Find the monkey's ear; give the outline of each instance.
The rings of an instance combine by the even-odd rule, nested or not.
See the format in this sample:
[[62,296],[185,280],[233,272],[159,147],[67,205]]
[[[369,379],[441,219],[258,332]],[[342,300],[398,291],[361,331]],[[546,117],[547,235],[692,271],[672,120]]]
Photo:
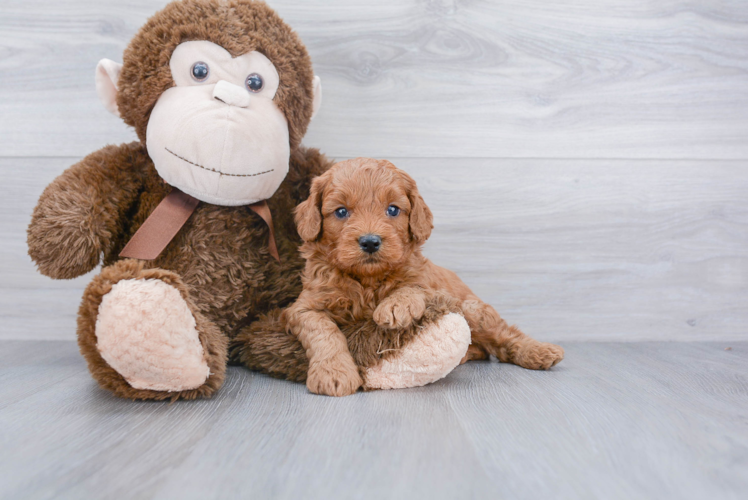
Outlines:
[[433,215],[431,211],[420,194],[417,188],[414,180],[405,174],[410,181],[409,185],[408,196],[411,206],[411,210],[409,216],[409,225],[411,233],[415,242],[420,244],[425,242],[430,236],[433,226]]
[[118,88],[118,82],[122,67],[122,64],[113,61],[108,59],[102,59],[97,66],[95,74],[96,89],[99,97],[105,108],[114,115],[120,117],[116,100]]
[[328,183],[328,177],[324,174],[315,178],[312,183],[309,198],[297,206],[294,212],[298,232],[301,238],[306,242],[310,242],[315,240],[319,237],[322,227],[322,218],[321,209],[323,192]]
[[322,92],[321,81],[319,76],[315,75],[313,81],[313,91],[314,95],[313,98],[313,111],[311,117],[312,120],[316,114],[321,106],[322,96]]

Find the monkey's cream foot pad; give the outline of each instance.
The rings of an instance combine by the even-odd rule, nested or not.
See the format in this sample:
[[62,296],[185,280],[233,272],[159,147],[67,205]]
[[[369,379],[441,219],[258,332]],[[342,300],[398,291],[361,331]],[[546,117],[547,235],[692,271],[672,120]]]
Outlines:
[[96,324],[97,347],[105,361],[120,374],[133,388],[166,391],[179,391],[197,388],[203,384],[209,375],[209,370],[199,338],[194,317],[178,290],[160,280],[121,280],[102,299]]
[[435,323],[423,329],[416,339],[403,348],[399,354],[384,360],[378,365],[366,370],[364,388],[368,390],[377,389],[391,389],[423,386],[441,379],[448,375],[460,362],[466,353],[471,340],[470,329],[465,319],[459,314],[449,313]]

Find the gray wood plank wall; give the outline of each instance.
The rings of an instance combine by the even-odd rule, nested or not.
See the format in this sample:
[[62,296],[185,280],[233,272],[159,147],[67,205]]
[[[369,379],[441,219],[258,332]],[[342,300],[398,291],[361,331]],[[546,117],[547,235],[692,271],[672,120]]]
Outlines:
[[[388,158],[414,175],[436,215],[436,228],[426,254],[458,272],[480,295],[534,336],[547,340],[748,339],[748,3],[739,0],[704,2],[686,0],[434,1],[270,0],[270,4],[303,36],[324,87],[323,107],[304,140],[334,157],[368,156]],[[25,251],[25,225],[42,188],[71,163],[106,144],[134,140],[134,133],[101,107],[94,91],[93,70],[101,57],[117,59],[138,27],[166,2],[139,0],[96,1],[0,0],[0,174],[4,180],[0,208],[0,338],[72,339],[79,293],[91,277],[58,283],[37,274]]]

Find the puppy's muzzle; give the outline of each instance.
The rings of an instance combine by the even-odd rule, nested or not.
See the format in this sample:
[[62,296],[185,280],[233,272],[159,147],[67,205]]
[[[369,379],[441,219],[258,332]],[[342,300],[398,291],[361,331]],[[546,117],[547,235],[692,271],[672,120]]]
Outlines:
[[381,242],[381,236],[372,234],[368,234],[360,237],[358,241],[361,249],[368,254],[372,254],[380,250]]

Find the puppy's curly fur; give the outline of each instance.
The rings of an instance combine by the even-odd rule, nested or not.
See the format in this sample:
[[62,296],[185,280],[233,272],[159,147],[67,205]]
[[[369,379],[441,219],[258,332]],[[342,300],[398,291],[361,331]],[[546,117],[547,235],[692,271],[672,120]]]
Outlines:
[[[413,179],[388,161],[359,158],[338,163],[313,181],[309,198],[297,207],[295,214],[298,231],[304,242],[300,250],[307,261],[303,276],[304,289],[298,299],[279,318],[300,341],[308,357],[307,386],[312,392],[339,396],[354,393],[363,383],[359,369],[350,349],[352,330],[361,330],[399,332],[390,336],[398,346],[407,343],[408,334],[418,334],[414,328],[435,302],[447,300],[446,310],[455,310],[464,315],[471,329],[472,344],[464,360],[485,358],[490,354],[501,360],[532,369],[548,369],[563,359],[563,349],[555,345],[536,341],[505,322],[493,308],[479,299],[453,272],[435,265],[422,255],[421,248],[432,231],[432,214],[419,193]],[[370,236],[380,241],[376,250],[365,250],[360,238]],[[371,355],[362,357],[363,348],[356,351],[356,358],[376,359]],[[370,352],[375,347],[364,340]]]

